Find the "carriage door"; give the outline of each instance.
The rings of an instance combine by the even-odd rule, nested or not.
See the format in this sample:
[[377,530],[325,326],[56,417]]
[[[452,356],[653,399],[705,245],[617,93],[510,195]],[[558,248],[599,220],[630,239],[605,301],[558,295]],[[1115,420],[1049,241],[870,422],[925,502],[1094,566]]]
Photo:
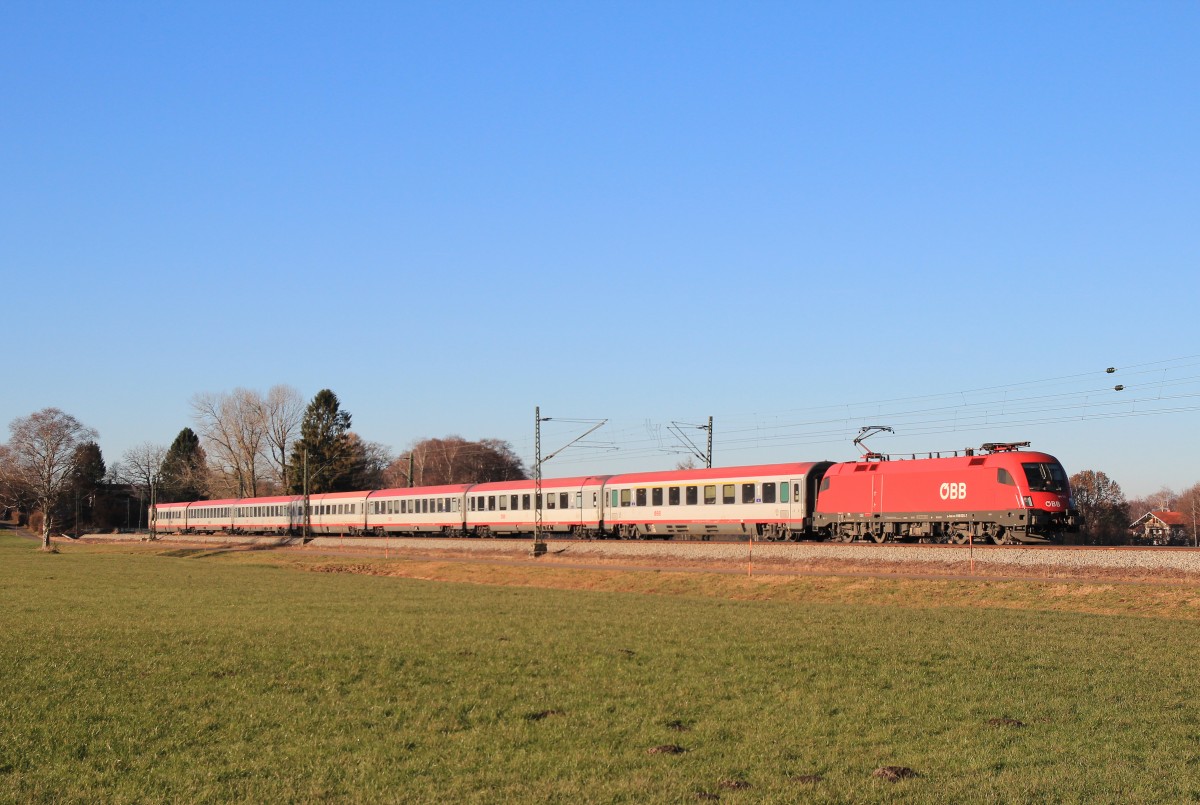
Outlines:
[[790,510],[789,520],[797,524],[803,524],[807,513],[805,509],[805,478],[794,478],[789,480],[787,493]]
[[884,478],[876,473],[880,464],[871,464],[869,470],[872,473],[871,478],[871,513],[874,517],[878,517],[883,511],[884,501]]

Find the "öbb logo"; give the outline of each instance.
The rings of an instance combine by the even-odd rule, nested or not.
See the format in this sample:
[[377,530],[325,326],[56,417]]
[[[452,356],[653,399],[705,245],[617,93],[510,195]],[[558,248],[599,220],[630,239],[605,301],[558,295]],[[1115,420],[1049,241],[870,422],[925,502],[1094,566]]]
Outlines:
[[942,500],[958,500],[965,499],[967,493],[966,482],[954,483],[950,483],[942,483],[939,489],[939,493]]

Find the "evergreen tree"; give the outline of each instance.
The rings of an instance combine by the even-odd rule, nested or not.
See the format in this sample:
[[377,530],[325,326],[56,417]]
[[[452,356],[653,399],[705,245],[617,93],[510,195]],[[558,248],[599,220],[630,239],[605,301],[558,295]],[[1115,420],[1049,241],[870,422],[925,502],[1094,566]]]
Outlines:
[[354,483],[361,451],[355,449],[357,441],[349,431],[351,420],[351,413],[341,410],[337,396],[328,388],[317,393],[306,409],[301,425],[301,439],[295,443],[289,468],[290,490],[293,494],[303,494],[305,490],[305,470],[307,466],[307,492],[311,494],[355,490]]
[[191,501],[205,499],[205,489],[206,457],[197,434],[188,427],[184,427],[167,450],[159,471],[159,487],[157,498],[159,502]]
[[72,463],[67,494],[68,500],[63,501],[64,508],[73,511],[74,531],[77,534],[84,532],[84,524],[94,524],[96,506],[104,503],[106,468],[99,445],[94,441],[88,441],[76,447],[72,457]]

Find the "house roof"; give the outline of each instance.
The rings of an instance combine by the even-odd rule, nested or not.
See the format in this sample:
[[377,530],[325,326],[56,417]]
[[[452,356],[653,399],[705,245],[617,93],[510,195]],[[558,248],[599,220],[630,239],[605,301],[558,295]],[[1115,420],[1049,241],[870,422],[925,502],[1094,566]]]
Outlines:
[[1155,511],[1146,513],[1129,527],[1136,527],[1143,523],[1149,518],[1153,518],[1168,526],[1185,526],[1185,521],[1182,513],[1169,511]]

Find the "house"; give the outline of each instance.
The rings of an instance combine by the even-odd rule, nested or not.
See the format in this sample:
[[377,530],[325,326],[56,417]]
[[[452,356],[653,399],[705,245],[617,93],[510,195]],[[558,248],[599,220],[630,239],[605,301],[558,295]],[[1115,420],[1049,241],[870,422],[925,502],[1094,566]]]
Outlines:
[[1156,511],[1147,513],[1129,526],[1135,540],[1144,544],[1157,545],[1180,545],[1189,543],[1189,537],[1183,515],[1179,512],[1163,511]]

